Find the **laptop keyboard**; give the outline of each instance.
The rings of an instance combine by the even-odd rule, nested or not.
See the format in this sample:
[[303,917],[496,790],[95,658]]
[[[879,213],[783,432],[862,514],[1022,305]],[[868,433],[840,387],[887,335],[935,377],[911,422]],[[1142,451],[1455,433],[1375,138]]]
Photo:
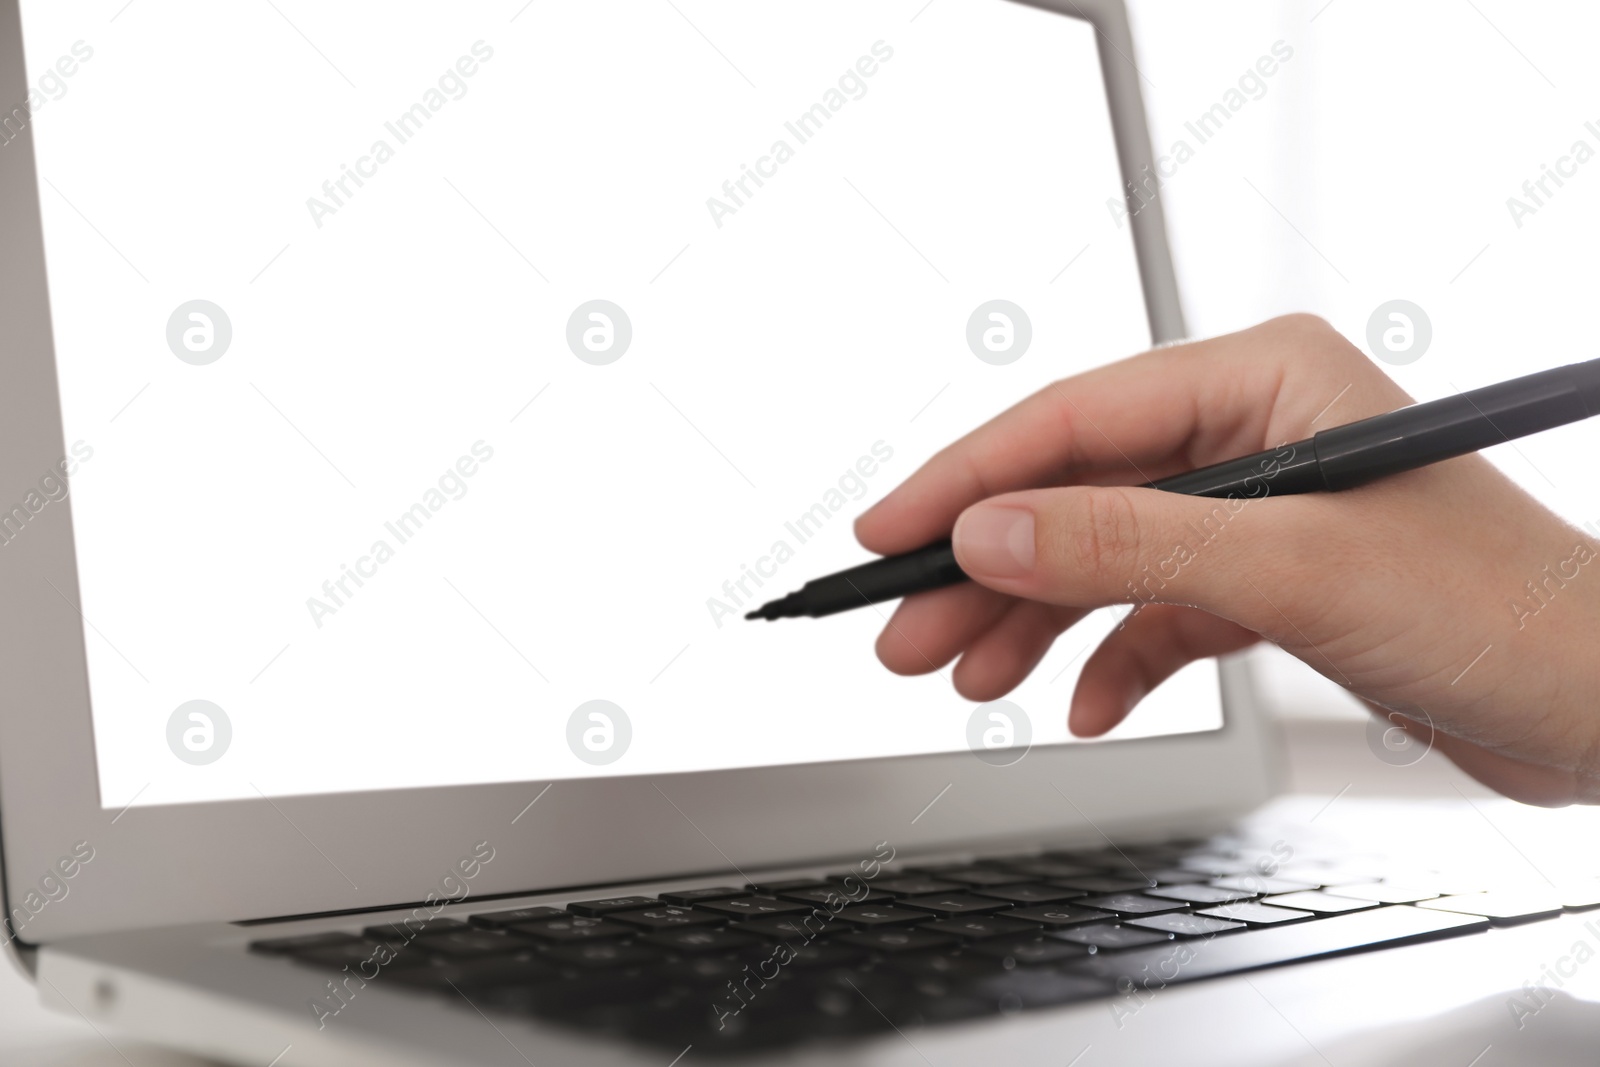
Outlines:
[[526,907],[418,922],[378,924],[356,932],[258,940],[250,949],[316,968],[466,1002],[484,1012],[516,1015],[678,1050],[742,1052],[824,1039],[850,1038],[1099,998],[1125,998],[1130,1012],[1166,985],[1280,964],[1455,935],[1600,905],[1600,880],[1560,891],[1549,886],[1497,892],[1434,872],[1390,877],[1371,866],[1297,860],[1282,844],[1225,839],[1091,851],[1063,851],[883,870],[869,880],[857,870],[796,879],[569,902],[565,908]]

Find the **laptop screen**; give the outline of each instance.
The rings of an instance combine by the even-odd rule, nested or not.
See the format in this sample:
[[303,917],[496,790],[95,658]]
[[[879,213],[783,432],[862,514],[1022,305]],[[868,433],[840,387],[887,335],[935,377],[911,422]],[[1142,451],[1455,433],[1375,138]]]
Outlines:
[[[958,751],[1005,763],[1031,745],[1069,743],[1065,713],[1082,662],[1119,614],[1100,611],[1064,634],[1029,680],[992,708],[956,696],[947,670],[916,679],[890,675],[872,653],[888,607],[768,625],[741,616],[816,576],[864,561],[850,522],[941,447],[1046,383],[1148,347],[1150,339],[1092,26],[1000,0],[754,4],[723,0],[429,4],[22,3],[30,97],[4,120],[8,142],[27,126],[36,148],[102,804],[109,808],[237,797],[677,772]],[[1215,729],[1222,723],[1214,668],[1196,664],[1160,687],[1112,738]],[[6,522],[5,540],[28,536],[26,517]]]

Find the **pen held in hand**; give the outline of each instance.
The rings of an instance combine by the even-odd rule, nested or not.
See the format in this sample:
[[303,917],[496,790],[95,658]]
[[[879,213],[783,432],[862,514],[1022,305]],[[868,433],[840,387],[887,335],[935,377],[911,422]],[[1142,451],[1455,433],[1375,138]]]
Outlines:
[[[1148,483],[1142,487],[1201,497],[1246,499],[1346,489],[1600,414],[1600,358],[1533,374],[1320,431],[1310,438]],[[907,553],[886,557],[808,582],[799,590],[748,613],[746,619],[820,617],[958,583],[968,578],[957,564],[952,543],[946,539]]]

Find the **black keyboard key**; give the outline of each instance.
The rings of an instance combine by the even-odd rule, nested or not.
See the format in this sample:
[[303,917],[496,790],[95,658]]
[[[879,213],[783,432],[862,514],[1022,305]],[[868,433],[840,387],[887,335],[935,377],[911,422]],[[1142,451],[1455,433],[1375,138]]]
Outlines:
[[969,866],[942,870],[935,874],[939,879],[956,882],[966,886],[990,886],[1014,884],[1028,879],[1015,873],[989,867]]
[[926,925],[920,928],[936,933],[951,935],[964,940],[972,940],[999,937],[1011,937],[1037,931],[1040,924],[1023,921],[1005,916],[990,915],[947,919]]
[[403,984],[437,989],[452,994],[457,990],[473,995],[482,990],[491,990],[499,994],[511,989],[539,985],[559,980],[559,970],[531,954],[434,963],[400,970],[392,977]]
[[1237,902],[1249,900],[1254,894],[1234,889],[1227,889],[1207,884],[1187,884],[1183,885],[1166,885],[1144,890],[1145,895],[1195,904],[1211,905]]
[[687,906],[707,901],[726,899],[734,897],[750,895],[744,890],[733,887],[717,887],[672,891],[659,894],[661,900],[672,905]]
[[699,902],[695,907],[729,918],[751,918],[798,914],[814,910],[810,906],[763,896],[748,896],[733,899]]
[[1314,918],[1313,913],[1268,905],[1246,902],[1196,910],[1196,914],[1245,923],[1252,926],[1268,926]]
[[814,878],[790,879],[748,884],[747,889],[752,892],[767,895],[778,895],[782,893],[801,890],[827,888],[831,884],[823,880]]
[[1486,917],[1498,926],[1553,917],[1563,911],[1563,903],[1557,894],[1547,889],[1543,892],[1536,891],[1518,892],[1504,891],[1445,897],[1420,903],[1419,907],[1444,912]]
[[669,905],[637,910],[611,912],[606,915],[607,921],[620,922],[651,930],[716,924],[722,921],[720,917],[703,911]]
[[[359,973],[399,965],[427,964],[427,957],[421,953],[407,952],[397,953],[386,944],[356,939],[348,942],[330,943],[320,947],[299,950],[293,954],[294,960],[335,969],[350,967]],[[523,947],[527,948],[527,942],[522,942]]]
[[1184,905],[1180,902],[1152,897],[1137,893],[1118,893],[1109,895],[1081,898],[1073,903],[1083,906],[1127,916],[1145,915],[1181,909]]
[[974,894],[958,892],[954,893],[902,898],[897,903],[900,907],[922,909],[944,917],[977,914],[999,911],[1008,906],[1004,901]]
[[842,908],[851,904],[886,902],[895,899],[894,895],[884,892],[869,890],[861,886],[852,887],[854,891],[839,885],[828,885],[823,887],[779,892],[774,893],[781,899],[802,903],[818,905],[832,909]]
[[505,994],[475,998],[481,1008],[486,1000],[493,1007],[509,1012],[529,1014],[563,1024],[615,1031],[620,1020],[648,1005],[665,991],[660,978],[624,968],[573,965],[559,981],[509,990]]
[[503,929],[519,923],[561,916],[565,914],[562,909],[545,906],[535,906],[490,913],[476,914],[469,917],[470,925],[490,929]]
[[1104,911],[1078,906],[1074,903],[1060,904],[1015,909],[1004,913],[1005,918],[1037,923],[1055,929],[1114,919],[1112,914]]
[[480,957],[526,952],[531,946],[527,938],[506,933],[469,927],[464,929],[426,932],[415,938],[411,944],[412,949],[426,954],[450,959]]
[[662,957],[660,952],[642,945],[621,944],[613,942],[558,946],[545,951],[544,958],[557,963],[588,969],[618,969],[643,967],[658,962]]
[[1000,960],[1007,969],[1017,966],[1033,966],[1055,963],[1088,955],[1090,950],[1082,944],[1075,944],[1052,937],[1030,937],[983,941],[967,947],[968,953]]
[[1082,891],[1036,883],[1024,883],[1017,885],[975,888],[973,894],[1020,905],[1052,903],[1083,896]]
[[1180,913],[1168,913],[1127,920],[1126,925],[1156,932],[1172,934],[1179,937],[1206,937],[1247,928],[1245,923],[1206,916]]
[[867,952],[861,948],[834,942],[824,944],[791,945],[793,955],[785,966],[804,970],[853,967],[867,958]]
[[793,917],[776,917],[747,920],[736,924],[731,928],[741,933],[776,940],[802,943],[825,935],[851,932],[854,928],[842,922],[835,922],[823,915],[809,915]]
[[742,1015],[749,1016],[749,1023],[756,1036],[786,1045],[808,1038],[851,1037],[888,1030],[884,1015],[903,1017],[910,987],[904,982],[886,983],[882,976],[834,971],[805,971],[758,991]]
[[1483,917],[1459,915],[1407,906],[1386,906],[1381,908],[1284,926],[1250,930],[1203,942],[1181,941],[1155,949],[1143,949],[1066,964],[1073,972],[1143,982],[1149,974],[1161,975],[1163,982],[1180,982],[1374,948],[1429,940],[1487,929],[1490,923]]
[[353,934],[342,932],[331,932],[288,937],[274,938],[252,941],[249,945],[249,951],[266,954],[278,954],[293,955],[300,952],[352,944],[366,944],[365,940]]
[[1215,878],[1210,880],[1211,885],[1221,888],[1237,890],[1255,895],[1282,894],[1315,889],[1320,887],[1316,883],[1284,878],[1251,874],[1236,876]]
[[[725,983],[743,978],[746,963],[720,954],[705,954],[667,961],[653,972],[665,982],[693,987],[711,987],[725,994]],[[676,931],[663,935],[654,935],[643,940],[653,942],[659,937],[696,937],[719,932],[698,931]]]
[[1087,894],[1104,894],[1143,890],[1152,886],[1153,880],[1141,876],[1105,875],[1103,876],[1087,876],[1062,879],[1050,879],[1052,883],[1068,889],[1077,890]]
[[425,920],[412,919],[372,925],[363,930],[363,936],[374,941],[382,941],[398,949],[421,934],[468,929],[467,924],[458,920],[438,917]]
[[744,932],[742,926],[739,931],[699,928],[680,928],[660,930],[641,937],[640,943],[684,954],[728,953],[752,950],[761,945],[760,941]]
[[890,927],[874,929],[847,935],[839,939],[840,943],[886,953],[911,952],[945,947],[955,944],[955,939],[946,935],[929,933],[919,928]]
[[980,1000],[1005,1013],[1022,1009],[1068,1004],[1111,995],[1117,991],[1113,982],[1093,976],[1068,973],[1064,969],[1080,966],[1082,961],[1066,961],[1057,968],[1020,968],[1000,971],[985,977],[961,983],[956,987],[962,996]]
[[1025,861],[996,864],[1007,870],[1019,873],[1031,879],[1042,879],[1096,876],[1103,872],[1081,865],[1056,860],[1035,859]]
[[900,953],[889,955],[882,965],[888,970],[910,976],[915,979],[935,980],[957,983],[967,980],[989,977],[1002,969],[1002,961],[991,957],[951,952],[944,948],[929,951]]
[[858,926],[875,927],[913,924],[932,920],[935,916],[928,911],[909,908],[896,905],[865,905],[843,909],[836,916],[841,920]]
[[1053,932],[1047,936],[1086,946],[1090,946],[1102,951],[1114,951],[1140,947],[1171,940],[1170,935],[1123,925],[1102,924],[1081,926]]
[[629,937],[635,933],[634,928],[602,919],[578,916],[567,916],[559,918],[546,919],[520,924],[512,928],[513,932],[546,942],[559,943],[572,943],[609,940]]
[[901,877],[883,880],[873,883],[873,889],[899,896],[914,896],[957,891],[964,889],[961,883],[949,881],[934,877],[921,875],[909,875]]
[[1334,914],[1376,907],[1374,902],[1334,896],[1320,891],[1304,891],[1295,893],[1276,895],[1262,898],[1261,903],[1280,906],[1322,914]]
[[612,898],[569,903],[566,910],[575,915],[595,917],[614,912],[651,907],[660,903],[657,899],[643,896],[623,896]]

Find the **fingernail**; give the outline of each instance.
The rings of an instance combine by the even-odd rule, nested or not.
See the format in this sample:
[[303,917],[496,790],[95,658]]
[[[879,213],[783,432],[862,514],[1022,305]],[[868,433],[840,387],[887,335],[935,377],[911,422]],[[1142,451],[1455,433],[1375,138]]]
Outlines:
[[1009,578],[1022,577],[1032,573],[1035,558],[1034,543],[1035,518],[1031,510],[1001,505],[977,505],[964,512],[957,524],[953,538],[961,564],[973,577]]

